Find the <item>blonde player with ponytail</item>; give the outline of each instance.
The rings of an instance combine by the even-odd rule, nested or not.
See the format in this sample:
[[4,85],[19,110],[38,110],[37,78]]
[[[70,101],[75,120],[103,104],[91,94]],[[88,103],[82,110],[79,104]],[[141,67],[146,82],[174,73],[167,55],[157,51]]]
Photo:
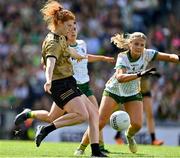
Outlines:
[[[139,32],[135,32],[127,35],[121,34],[117,34],[111,38],[111,42],[115,44],[119,48],[127,50],[119,54],[117,60],[115,68],[116,71],[106,84],[100,106],[99,113],[100,115],[99,130],[102,130],[109,120],[112,113],[119,108],[120,104],[124,104],[125,111],[129,114],[131,122],[130,126],[125,133],[127,141],[129,148],[132,153],[137,153],[137,145],[134,137],[137,132],[141,129],[143,121],[143,107],[142,96],[140,86],[140,78],[144,76],[152,75],[152,74],[156,73],[156,69],[152,68],[147,70],[145,69],[152,60],[157,60],[170,62],[179,63],[179,56],[175,54],[170,54],[159,52],[155,50],[145,48],[146,44],[147,37],[143,33]],[[86,145],[89,143],[88,134],[86,131],[86,136],[84,136],[82,142],[81,140],[81,145]]]

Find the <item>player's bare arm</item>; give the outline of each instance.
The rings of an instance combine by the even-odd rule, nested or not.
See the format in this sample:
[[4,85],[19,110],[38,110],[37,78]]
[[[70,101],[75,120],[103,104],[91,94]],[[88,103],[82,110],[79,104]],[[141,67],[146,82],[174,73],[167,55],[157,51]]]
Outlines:
[[82,56],[76,52],[77,51],[73,48],[69,47],[71,57],[78,60],[79,61],[83,60],[81,59],[86,59],[88,57],[86,56]]
[[45,92],[52,93],[50,92],[51,86],[52,76],[56,60],[54,57],[48,57],[46,63],[46,72],[45,70],[46,83],[44,84],[44,88]]
[[97,55],[87,54],[88,60],[88,62],[94,62],[101,61],[110,63],[114,63],[115,61],[114,57],[110,57],[101,55]]
[[166,61],[175,62],[173,63],[178,63],[180,59],[178,55],[174,54],[169,54],[161,52],[158,52],[156,59],[157,60]]
[[138,78],[137,74],[129,74],[126,72],[126,68],[122,68],[120,69],[116,69],[115,75],[116,79],[120,82],[128,82],[134,80]]

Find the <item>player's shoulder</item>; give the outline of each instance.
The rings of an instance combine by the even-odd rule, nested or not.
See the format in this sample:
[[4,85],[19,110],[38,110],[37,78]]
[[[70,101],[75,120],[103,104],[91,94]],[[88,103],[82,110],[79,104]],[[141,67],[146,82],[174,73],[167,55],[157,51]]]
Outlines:
[[46,41],[49,43],[59,43],[61,41],[66,41],[66,37],[62,35],[58,35],[51,32],[49,32],[46,37],[45,40]]
[[123,58],[127,57],[128,51],[123,51],[124,52],[120,52],[118,55],[118,57]]
[[157,51],[153,49],[144,49],[144,53],[152,53]]
[[86,42],[85,41],[81,39],[82,40],[78,39],[76,41],[78,45],[86,45]]

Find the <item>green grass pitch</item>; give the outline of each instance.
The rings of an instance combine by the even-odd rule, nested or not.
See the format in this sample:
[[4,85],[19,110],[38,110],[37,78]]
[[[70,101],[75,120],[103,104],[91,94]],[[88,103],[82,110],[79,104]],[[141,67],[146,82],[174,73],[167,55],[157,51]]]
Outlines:
[[[64,143],[60,142],[58,143],[42,142],[41,146],[38,148],[36,147],[34,142],[30,141],[0,141],[0,158],[52,158],[63,157],[65,158],[76,157],[72,155],[74,151],[77,147],[79,143]],[[129,157],[136,158],[176,158],[180,158],[180,147],[160,146],[142,145],[138,145],[138,152],[135,154],[130,153],[127,145],[106,145],[106,148],[111,151],[111,154],[109,154],[109,157],[114,158],[131,158]],[[88,147],[86,151],[86,154],[82,157],[90,157],[90,148]]]

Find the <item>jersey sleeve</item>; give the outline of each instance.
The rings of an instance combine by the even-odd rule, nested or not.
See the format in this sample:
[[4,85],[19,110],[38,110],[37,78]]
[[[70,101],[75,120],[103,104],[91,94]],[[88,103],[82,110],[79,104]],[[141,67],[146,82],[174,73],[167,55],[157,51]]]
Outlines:
[[127,65],[125,61],[124,55],[120,55],[122,54],[118,55],[117,62],[116,61],[115,69],[127,68]]
[[77,40],[77,42],[81,50],[81,55],[86,55],[87,53],[87,45],[85,41],[83,40]]
[[82,39],[83,43],[83,47],[82,47],[84,55],[85,54],[87,54],[87,45],[85,41],[83,40]]
[[150,61],[148,62],[155,60],[156,57],[158,53],[158,51],[151,49],[146,49],[146,60]]
[[53,41],[49,41],[46,46],[46,58],[49,57],[55,57],[56,59],[57,60],[59,56],[59,53],[57,47],[58,49],[58,43],[52,40]]

